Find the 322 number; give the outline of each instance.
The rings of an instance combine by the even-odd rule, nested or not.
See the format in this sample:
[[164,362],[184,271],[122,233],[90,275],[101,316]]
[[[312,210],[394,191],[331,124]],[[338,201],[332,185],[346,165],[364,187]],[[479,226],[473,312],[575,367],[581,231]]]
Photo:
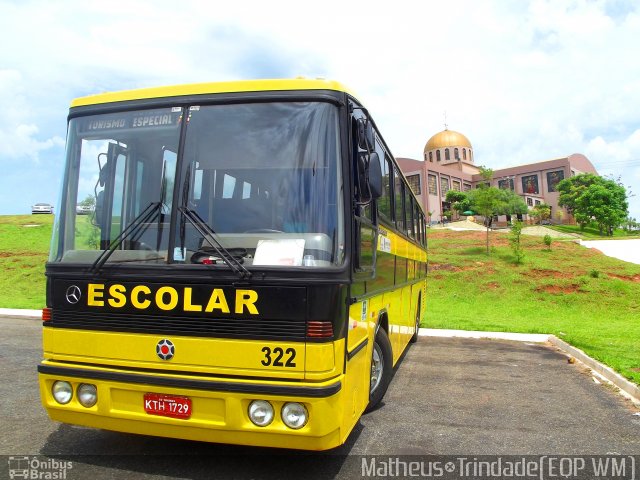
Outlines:
[[280,347],[272,348],[264,346],[261,351],[264,353],[264,358],[261,362],[263,366],[286,367],[296,367],[295,361],[296,351],[294,348],[288,348],[284,350]]

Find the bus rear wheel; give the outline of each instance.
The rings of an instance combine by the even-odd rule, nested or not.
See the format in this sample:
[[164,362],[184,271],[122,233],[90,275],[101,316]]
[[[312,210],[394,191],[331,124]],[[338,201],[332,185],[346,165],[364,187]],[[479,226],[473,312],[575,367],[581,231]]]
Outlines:
[[365,411],[368,412],[374,409],[380,402],[385,394],[391,379],[392,373],[392,353],[391,346],[386,331],[380,327],[376,333],[371,362],[370,391],[370,401]]

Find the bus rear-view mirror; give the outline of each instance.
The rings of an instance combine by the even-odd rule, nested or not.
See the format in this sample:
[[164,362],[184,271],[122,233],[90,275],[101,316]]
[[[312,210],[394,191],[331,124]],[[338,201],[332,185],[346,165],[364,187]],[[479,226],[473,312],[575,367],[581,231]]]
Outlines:
[[357,119],[358,139],[358,144],[361,149],[369,151],[373,150],[375,146],[375,137],[372,123],[363,118]]
[[371,194],[372,200],[379,198],[382,194],[382,173],[381,169],[379,156],[376,152],[372,152],[369,156],[368,167],[368,179],[369,187]]

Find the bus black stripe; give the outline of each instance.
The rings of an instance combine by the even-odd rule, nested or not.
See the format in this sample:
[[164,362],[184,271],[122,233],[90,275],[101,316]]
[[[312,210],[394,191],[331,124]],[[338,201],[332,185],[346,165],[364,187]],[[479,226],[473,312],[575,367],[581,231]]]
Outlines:
[[366,347],[368,343],[368,339],[366,339],[362,342],[351,351],[347,353],[347,360],[351,360],[356,354]]

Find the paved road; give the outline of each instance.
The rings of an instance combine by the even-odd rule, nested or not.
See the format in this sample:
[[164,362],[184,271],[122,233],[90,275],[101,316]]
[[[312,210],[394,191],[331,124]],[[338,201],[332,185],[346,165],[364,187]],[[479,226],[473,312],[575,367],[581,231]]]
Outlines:
[[582,245],[588,248],[594,248],[609,256],[633,263],[640,264],[640,239],[625,239],[623,240],[609,240],[581,241],[581,245]]
[[[0,338],[0,398],[2,402],[0,420],[4,434],[0,438],[0,454],[58,456],[74,463],[66,478],[351,478],[360,477],[362,455],[595,454],[640,454],[640,415],[628,402],[592,380],[579,366],[568,364],[565,356],[546,346],[505,341],[437,338],[423,338],[409,350],[389,389],[383,406],[363,417],[345,446],[327,453],[313,454],[162,439],[74,427],[50,422],[39,404],[35,367],[40,358],[40,321],[4,318],[0,320],[3,334]],[[0,464],[0,478],[7,478],[6,463]]]

